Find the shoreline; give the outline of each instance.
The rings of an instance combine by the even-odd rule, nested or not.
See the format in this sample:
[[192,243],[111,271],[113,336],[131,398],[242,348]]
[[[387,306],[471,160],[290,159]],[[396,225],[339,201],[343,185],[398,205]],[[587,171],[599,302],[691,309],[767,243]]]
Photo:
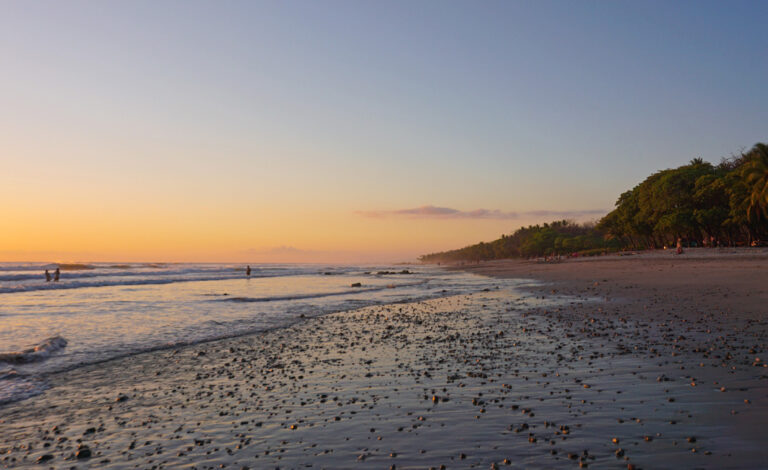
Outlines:
[[[407,303],[381,305],[315,317],[277,330],[143,354],[85,367],[53,377],[53,388],[44,394],[0,408],[0,432],[9,437],[0,447],[0,467],[13,467],[63,467],[95,465],[102,467],[287,468],[348,468],[505,467],[505,463],[530,468],[628,468],[688,467],[741,468],[759,465],[765,458],[761,426],[767,416],[768,373],[754,357],[763,355],[768,327],[759,309],[745,310],[741,304],[764,305],[765,288],[748,290],[765,279],[765,262],[758,260],[739,276],[732,273],[716,289],[709,284],[718,276],[697,274],[703,283],[681,290],[680,275],[701,269],[698,263],[675,267],[653,261],[641,271],[636,264],[564,263],[543,266],[499,263],[475,266],[499,276],[535,278],[546,283],[519,291],[502,289]],[[702,287],[710,288],[713,295],[695,296]],[[729,261],[717,271],[729,273]]]
[[[326,271],[313,275],[271,277],[269,282],[252,282],[251,278],[199,283],[176,283],[182,287],[157,287],[153,284],[135,293],[118,289],[86,289],[80,292],[62,294],[53,298],[80,304],[72,314],[60,315],[55,302],[46,302],[48,295],[28,295],[14,303],[10,299],[0,317],[9,319],[0,336],[3,349],[0,353],[0,402],[5,404],[39,393],[45,378],[51,374],[146,352],[252,334],[292,324],[305,318],[407,299],[418,300],[473,290],[475,284],[486,284],[488,279],[442,270],[420,268],[409,277],[372,274],[350,266],[342,269],[344,277],[325,277]],[[38,302],[42,302],[42,312],[37,310]],[[28,336],[36,341],[22,342]],[[50,329],[43,320],[50,321]],[[49,349],[49,343],[58,345]],[[362,282],[363,288],[355,287]]]

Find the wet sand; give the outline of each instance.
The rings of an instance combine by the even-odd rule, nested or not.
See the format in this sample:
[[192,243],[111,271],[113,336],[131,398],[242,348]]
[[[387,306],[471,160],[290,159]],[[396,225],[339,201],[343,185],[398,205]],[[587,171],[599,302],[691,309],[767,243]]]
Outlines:
[[544,282],[521,291],[494,288],[471,295],[369,308],[311,319],[293,326],[260,334],[129,357],[50,376],[51,389],[42,395],[0,408],[0,466],[48,468],[508,468],[761,468],[768,456],[763,424],[768,421],[768,373],[766,353],[767,258],[723,256],[715,259],[626,257],[550,264],[502,262],[463,267],[487,275],[538,279]]

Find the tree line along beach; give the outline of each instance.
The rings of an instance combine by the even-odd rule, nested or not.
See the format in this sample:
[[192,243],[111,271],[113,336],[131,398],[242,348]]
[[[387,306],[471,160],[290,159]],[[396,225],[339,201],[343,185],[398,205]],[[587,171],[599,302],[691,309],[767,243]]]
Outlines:
[[681,167],[655,172],[629,191],[624,192],[618,197],[615,208],[595,223],[580,224],[567,220],[523,227],[492,242],[483,242],[458,249],[422,255],[421,260],[427,262],[461,262],[499,259],[562,256],[593,256],[617,251],[668,248],[678,245],[687,247],[768,246],[768,145],[758,142],[750,150],[729,158],[723,158],[716,166],[697,157]]

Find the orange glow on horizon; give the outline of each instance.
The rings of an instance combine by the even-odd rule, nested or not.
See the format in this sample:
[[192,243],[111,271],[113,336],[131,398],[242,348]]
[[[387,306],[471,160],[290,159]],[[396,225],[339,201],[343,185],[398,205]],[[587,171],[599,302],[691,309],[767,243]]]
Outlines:
[[250,211],[250,217],[240,215],[249,212],[247,207],[211,208],[158,205],[152,207],[132,208],[127,205],[117,208],[81,206],[65,211],[53,206],[4,208],[0,214],[8,227],[0,235],[0,260],[5,261],[72,261],[265,262],[392,262],[414,260],[418,255],[495,238],[511,229],[509,221],[487,220],[397,220],[365,218],[350,212],[345,213],[298,211],[293,214],[266,209]]

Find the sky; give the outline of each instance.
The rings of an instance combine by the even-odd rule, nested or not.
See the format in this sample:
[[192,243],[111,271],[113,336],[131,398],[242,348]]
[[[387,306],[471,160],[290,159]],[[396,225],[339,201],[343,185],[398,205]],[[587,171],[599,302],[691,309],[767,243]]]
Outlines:
[[765,33],[768,2],[650,1],[266,1],[2,1],[0,12],[0,261],[382,262],[411,260],[421,254],[489,241],[525,225],[558,219],[595,220],[612,208],[618,196],[655,171],[683,164],[696,157],[715,162],[768,139],[768,37]]

